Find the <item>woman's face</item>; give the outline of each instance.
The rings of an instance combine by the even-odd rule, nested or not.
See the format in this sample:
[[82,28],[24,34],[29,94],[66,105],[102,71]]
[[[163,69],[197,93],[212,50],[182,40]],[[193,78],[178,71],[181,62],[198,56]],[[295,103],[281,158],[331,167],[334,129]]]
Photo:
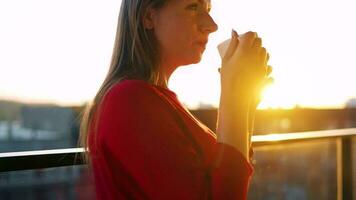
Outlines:
[[154,15],[152,15],[152,28],[160,46],[161,60],[165,65],[174,66],[186,65],[199,62],[205,49],[208,39],[209,34],[216,31],[218,27],[217,26],[209,14],[210,8],[210,0],[168,0],[164,6],[158,10],[154,11]]

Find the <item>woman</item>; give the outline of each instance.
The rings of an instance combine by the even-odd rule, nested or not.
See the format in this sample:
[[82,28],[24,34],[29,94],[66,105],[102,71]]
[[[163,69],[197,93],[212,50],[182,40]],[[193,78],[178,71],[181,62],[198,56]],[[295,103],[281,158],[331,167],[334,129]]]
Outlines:
[[209,14],[210,8],[210,0],[122,0],[115,45],[109,72],[92,104],[88,109],[81,126],[81,136],[83,144],[90,154],[90,161],[94,174],[97,199],[246,199],[249,182],[253,169],[250,163],[250,130],[258,101],[256,97],[259,88],[267,75],[267,54],[255,32],[249,32],[240,37],[233,31],[232,40],[222,61],[221,73],[221,95],[217,127],[217,135],[192,116],[186,108],[179,102],[175,93],[167,88],[169,77],[180,66],[200,62],[209,34],[217,30],[217,26]]

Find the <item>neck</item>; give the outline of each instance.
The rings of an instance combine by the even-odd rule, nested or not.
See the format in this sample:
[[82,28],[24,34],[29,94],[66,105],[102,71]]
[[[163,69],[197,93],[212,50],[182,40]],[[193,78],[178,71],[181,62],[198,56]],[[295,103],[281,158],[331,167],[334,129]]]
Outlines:
[[160,76],[160,77],[157,84],[158,84],[158,86],[168,89],[168,79]]
[[159,78],[158,82],[158,86],[168,89],[168,85],[169,79],[177,67],[178,66],[172,65],[165,64],[167,65],[162,64],[161,66],[160,64]]

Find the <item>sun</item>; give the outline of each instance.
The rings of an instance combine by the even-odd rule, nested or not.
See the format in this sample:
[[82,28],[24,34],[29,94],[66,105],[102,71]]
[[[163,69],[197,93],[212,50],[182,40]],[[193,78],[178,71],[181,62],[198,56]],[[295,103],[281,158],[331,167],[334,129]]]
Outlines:
[[261,94],[262,98],[262,100],[258,107],[258,109],[265,109],[272,108],[274,109],[278,108],[287,109],[291,109],[295,107],[297,103],[291,94],[292,91],[291,91],[290,87],[286,84],[281,84],[277,82],[273,82],[275,83],[270,84],[264,88]]

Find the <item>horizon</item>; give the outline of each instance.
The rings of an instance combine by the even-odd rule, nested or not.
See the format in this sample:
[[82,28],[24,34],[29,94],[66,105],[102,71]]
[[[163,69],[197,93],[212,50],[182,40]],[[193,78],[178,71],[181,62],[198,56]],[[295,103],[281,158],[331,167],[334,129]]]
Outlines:
[[[21,104],[29,106],[46,106],[63,107],[67,108],[74,107],[80,107],[87,106],[85,105],[89,102],[86,102],[82,104],[60,104],[53,102],[28,102],[19,100],[5,99],[0,98],[0,103],[4,102],[9,103]],[[259,108],[257,109],[262,111],[265,110],[294,110],[298,109],[313,110],[337,110],[352,109],[356,109],[356,104],[352,104],[353,105],[349,106],[346,105],[342,107],[305,107],[298,105],[293,106],[295,107],[287,107],[289,108],[281,107],[275,107]],[[191,108],[188,109],[192,110],[217,109],[219,108],[212,105],[203,104],[202,106]],[[351,99],[355,101],[356,103],[356,99]]]

